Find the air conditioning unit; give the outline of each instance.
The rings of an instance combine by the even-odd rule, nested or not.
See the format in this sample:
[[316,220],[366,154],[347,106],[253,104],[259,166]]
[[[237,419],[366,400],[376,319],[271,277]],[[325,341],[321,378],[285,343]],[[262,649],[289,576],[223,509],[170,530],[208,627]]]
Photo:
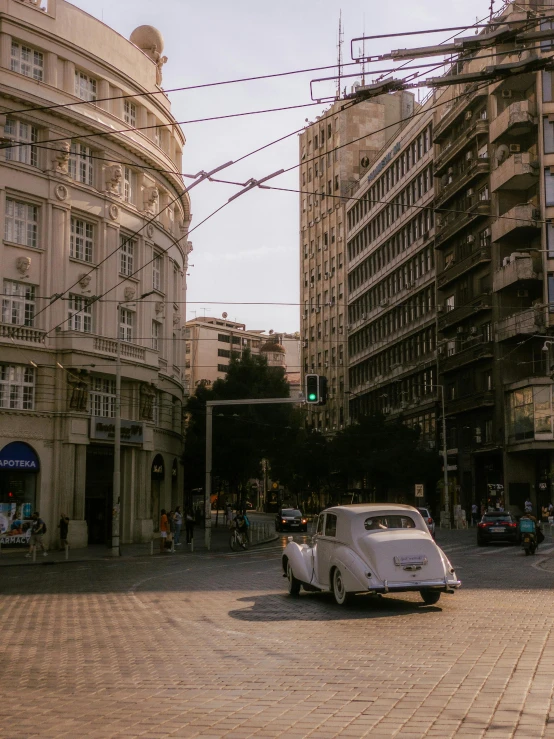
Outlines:
[[362,313],[361,316],[361,320],[365,320],[367,318],[367,314],[366,313]]
[[460,335],[464,333],[464,328],[462,326],[458,326],[456,332],[459,336]]
[[519,289],[516,294],[518,298],[527,298],[529,295],[529,291],[525,289]]
[[309,343],[306,339],[304,342],[303,340],[303,348],[307,348]]
[[474,193],[474,189],[472,188],[468,188],[467,192],[466,190],[466,195],[467,197],[471,197]]
[[328,250],[328,245],[324,245],[323,248],[324,251]]
[[502,90],[502,98],[503,98],[507,99],[512,98],[513,95],[512,90]]
[[470,327],[469,331],[470,335],[477,335],[478,331],[477,327],[473,326],[474,327]]
[[328,362],[325,362],[324,365],[325,368],[328,368],[329,365]]
[[441,357],[446,355],[446,351],[445,347],[439,347],[438,352],[439,356],[441,356]]
[[510,143],[509,148],[510,153],[520,153],[521,149],[521,146],[518,144],[511,144]]
[[316,309],[316,313],[317,313],[321,312],[321,308],[319,305]]
[[339,360],[339,365],[343,365],[343,360],[341,357]]
[[464,116],[465,120],[470,120],[472,117],[472,112],[473,111],[470,110],[466,111]]
[[339,327],[338,330],[339,333],[342,334],[343,334],[343,327]]
[[391,410],[391,407],[389,406],[384,406],[382,410],[382,413],[386,415],[390,414]]
[[467,243],[469,243],[470,244],[475,242],[475,236],[471,234],[470,233],[467,237]]
[[325,280],[329,279],[329,274],[330,273],[326,272],[324,274],[324,279],[327,279]]

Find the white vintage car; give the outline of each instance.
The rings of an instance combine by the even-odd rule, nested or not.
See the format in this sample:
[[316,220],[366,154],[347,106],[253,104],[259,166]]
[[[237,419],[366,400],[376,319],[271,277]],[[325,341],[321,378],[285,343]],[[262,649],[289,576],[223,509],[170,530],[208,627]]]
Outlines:
[[295,543],[291,536],[282,556],[284,575],[288,580],[288,590],[291,595],[298,595],[301,587],[308,591],[332,591],[337,604],[344,605],[354,593],[393,593],[418,590],[425,604],[436,604],[442,592],[452,593],[461,585],[449,560],[434,541],[423,518],[417,509],[407,505],[391,504],[359,504],[329,508],[318,517],[316,533],[311,545]]

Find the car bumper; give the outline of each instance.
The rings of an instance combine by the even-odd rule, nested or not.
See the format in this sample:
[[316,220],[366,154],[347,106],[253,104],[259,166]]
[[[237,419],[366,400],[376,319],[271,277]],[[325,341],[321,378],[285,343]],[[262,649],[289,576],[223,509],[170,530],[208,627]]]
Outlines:
[[497,541],[500,542],[505,541],[517,543],[520,539],[520,535],[518,532],[514,533],[510,532],[511,533],[499,533],[478,534],[478,540],[485,542],[493,542]]
[[374,593],[388,593],[427,590],[435,590],[444,592],[448,592],[461,587],[461,580],[444,580],[429,580],[414,582],[415,581],[395,582],[385,582],[383,587],[368,588],[368,591]]

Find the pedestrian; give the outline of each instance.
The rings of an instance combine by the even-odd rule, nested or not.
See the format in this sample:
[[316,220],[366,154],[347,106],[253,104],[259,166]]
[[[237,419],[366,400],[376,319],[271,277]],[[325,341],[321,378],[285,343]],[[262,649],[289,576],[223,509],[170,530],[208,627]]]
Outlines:
[[533,508],[531,500],[528,498],[527,498],[524,505],[525,505],[525,513],[532,513]]
[[43,543],[43,536],[47,530],[45,522],[41,519],[38,510],[32,516],[32,520],[33,522],[31,530],[30,547],[29,553],[24,556],[31,557],[33,552],[36,550],[37,546],[40,546],[44,557],[48,554]]
[[185,519],[186,535],[186,543],[187,545],[192,543],[194,534],[195,518],[192,510],[188,508]]
[[477,526],[478,520],[478,507],[476,503],[475,503],[471,505],[472,523]]
[[169,528],[168,535],[166,544],[167,548],[172,549],[172,543],[174,538],[175,526],[174,515],[174,511],[170,510],[168,514],[167,513]]
[[169,530],[169,524],[167,515],[165,509],[161,509],[160,526],[160,552],[161,554],[165,553],[165,545],[167,538]]
[[229,527],[233,520],[233,512],[232,507],[229,502],[226,506],[226,522]]
[[60,530],[60,550],[64,552],[66,547],[69,547],[68,539],[68,535],[69,519],[65,513],[60,513],[60,520],[58,526]]
[[175,546],[181,546],[180,541],[180,535],[182,526],[183,518],[181,511],[181,507],[177,506],[175,510],[174,517],[174,536]]

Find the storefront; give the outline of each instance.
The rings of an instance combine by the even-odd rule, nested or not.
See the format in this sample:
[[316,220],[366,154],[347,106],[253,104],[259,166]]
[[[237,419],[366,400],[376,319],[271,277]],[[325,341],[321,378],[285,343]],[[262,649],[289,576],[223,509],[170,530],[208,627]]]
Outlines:
[[31,516],[36,508],[37,486],[37,479],[40,469],[40,461],[34,449],[24,442],[16,441],[5,446],[0,452],[0,546],[19,547],[28,546],[31,526]]

